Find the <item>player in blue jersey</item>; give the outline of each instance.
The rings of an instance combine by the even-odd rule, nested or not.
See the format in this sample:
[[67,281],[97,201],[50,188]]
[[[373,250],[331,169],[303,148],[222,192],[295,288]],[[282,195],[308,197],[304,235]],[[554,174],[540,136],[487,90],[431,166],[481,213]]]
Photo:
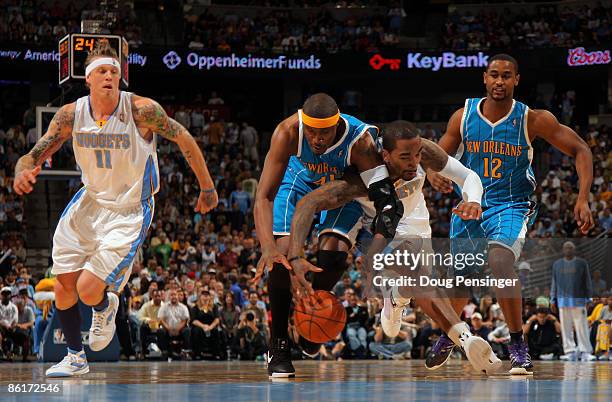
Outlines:
[[[288,322],[292,293],[289,271],[301,282],[305,282],[304,276],[306,272],[298,266],[294,269],[289,263],[302,257],[296,256],[289,262],[286,257],[293,214],[298,201],[305,195],[322,184],[340,178],[349,165],[356,168],[368,190],[368,195],[376,207],[375,232],[389,239],[393,238],[398,223],[403,214],[403,207],[395,192],[386,167],[377,150],[375,139],[378,129],[353,117],[339,112],[336,102],[328,95],[320,93],[308,97],[302,108],[279,124],[274,132],[264,166],[256,197],[254,212],[257,234],[263,250],[254,281],[259,280],[266,266],[270,269],[268,287],[272,317],[271,344],[268,359],[268,372],[270,377],[294,377],[295,371],[291,362],[288,332]],[[309,269],[315,272],[312,285],[314,289],[331,290],[345,272],[347,252],[352,246],[359,228],[362,211],[360,204],[354,201],[340,208],[322,213],[318,226],[319,242],[317,261],[320,268]],[[305,353],[311,355],[317,354],[321,346],[300,338],[300,345]]]
[[[529,198],[536,186],[531,164],[533,153],[532,142],[535,138],[540,137],[564,153],[574,158],[579,179],[579,194],[574,210],[574,215],[581,233],[586,234],[593,225],[593,219],[587,202],[592,181],[592,155],[588,146],[572,129],[559,123],[553,114],[545,110],[534,110],[513,99],[514,88],[519,84],[518,62],[509,55],[501,54],[490,58],[484,77],[487,97],[466,100],[464,107],[456,111],[449,120],[446,132],[439,141],[439,145],[449,154],[454,154],[468,168],[478,173],[485,191],[482,201],[482,218],[478,220],[462,220],[454,215],[451,222],[451,233],[453,252],[460,252],[466,248],[473,253],[475,243],[483,241],[488,244],[488,264],[494,276],[501,278],[519,279],[514,270],[514,264],[520,255],[528,226],[535,215],[535,205]],[[531,374],[533,366],[522,332],[522,303],[520,285],[497,290],[497,299],[504,313],[511,335],[509,350],[512,367],[510,374]],[[438,341],[427,358],[426,366],[431,369],[439,368],[447,360],[455,345],[445,334]],[[444,192],[452,191],[451,182],[435,173],[428,171],[428,176],[434,188]],[[467,302],[468,298],[456,298],[452,303],[458,313]],[[455,270],[456,275],[466,276],[472,273],[468,270]]]

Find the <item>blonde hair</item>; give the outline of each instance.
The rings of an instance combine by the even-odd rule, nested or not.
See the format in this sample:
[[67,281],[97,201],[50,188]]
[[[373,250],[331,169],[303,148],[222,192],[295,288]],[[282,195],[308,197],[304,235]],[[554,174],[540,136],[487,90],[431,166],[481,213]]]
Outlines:
[[204,293],[200,293],[196,302],[197,307],[201,310],[206,307],[206,311],[212,311],[214,307],[214,299],[213,295],[209,293],[208,295],[210,299],[209,300],[207,304],[205,306],[201,301],[201,297]]
[[119,61],[119,57],[116,51],[110,46],[109,42],[105,39],[100,39],[97,43],[95,48],[90,52],[88,52],[88,55],[85,61],[85,67],[86,67],[97,58],[102,57],[111,57]]

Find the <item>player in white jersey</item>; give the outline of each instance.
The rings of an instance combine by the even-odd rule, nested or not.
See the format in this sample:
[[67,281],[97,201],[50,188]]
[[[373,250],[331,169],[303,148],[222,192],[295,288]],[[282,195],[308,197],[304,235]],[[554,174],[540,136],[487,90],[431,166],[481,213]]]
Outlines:
[[[406,250],[412,253],[432,252],[429,216],[422,190],[425,179],[424,169],[431,169],[454,181],[462,189],[463,201],[452,211],[463,219],[478,219],[481,214],[480,204],[483,188],[477,175],[446,154],[441,148],[431,141],[420,138],[414,125],[404,121],[397,121],[384,126],[382,133],[382,156],[394,182],[396,191],[404,207],[404,214],[400,221],[394,238],[383,242],[386,246],[383,253]],[[384,306],[381,315],[381,326],[388,337],[395,337],[400,332],[402,311],[413,296],[418,305],[443,328],[448,328],[452,337],[462,345],[471,364],[479,371],[493,373],[501,369],[501,362],[494,354],[488,342],[471,334],[470,329],[453,310],[448,298],[441,289],[434,287],[424,287],[400,288],[396,286],[383,286]],[[310,193],[299,202],[292,223],[288,257],[301,255],[313,214],[322,210],[337,208],[354,199],[359,200],[363,207],[366,220],[370,220],[375,216],[373,206],[365,197],[365,188],[356,177],[347,174],[343,179],[331,182]],[[406,272],[406,266],[401,267],[391,264],[386,266],[383,276],[390,279]],[[295,293],[302,294],[310,292],[310,284],[293,275]],[[304,271],[313,270],[313,266],[304,258],[292,260],[295,269],[299,264]],[[431,267],[422,264],[417,271],[419,275],[431,275]],[[371,256],[374,249],[367,252]]]
[[76,160],[82,172],[83,187],[76,193],[62,214],[55,232],[53,244],[53,274],[58,275],[55,287],[55,304],[68,349],[67,357],[46,371],[47,376],[62,377],[84,374],[90,371],[81,340],[81,319],[77,303],[79,298],[93,309],[92,322],[89,335],[89,347],[96,352],[103,349],[111,342],[115,329],[115,317],[119,302],[117,295],[128,280],[135,254],[145,238],[154,213],[154,195],[160,186],[156,150],[156,133],[177,143],[197,178],[201,189],[195,210],[203,214],[217,206],[217,195],[201,151],[193,138],[185,128],[168,116],[160,105],[152,100],[119,90],[120,66],[117,55],[104,41],[86,59],[86,82],[91,94],[60,108],[55,115],[45,135],[38,141],[30,152],[18,160],[15,170],[14,190],[18,195],[31,193],[42,163],[58,150],[65,141],[72,139]]

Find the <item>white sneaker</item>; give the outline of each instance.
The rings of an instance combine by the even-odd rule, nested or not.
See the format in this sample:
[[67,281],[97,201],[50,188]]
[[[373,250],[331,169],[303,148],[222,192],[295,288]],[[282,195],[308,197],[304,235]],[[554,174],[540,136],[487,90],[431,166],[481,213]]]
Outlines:
[[111,292],[107,292],[109,306],[104,310],[99,312],[92,309],[92,324],[89,333],[89,346],[92,351],[100,351],[107,347],[111,341],[115,332],[115,318],[119,304],[119,300],[117,295]]
[[46,370],[46,377],[70,377],[85,374],[89,372],[89,368],[85,353],[83,350],[75,354],[68,352],[62,361],[54,365]]
[[581,361],[596,361],[597,359],[597,357],[590,353],[584,352],[581,355]]
[[553,360],[554,356],[554,354],[553,353],[550,353],[546,354],[542,354],[539,356],[541,360],[545,361],[549,361]]
[[461,344],[470,363],[478,371],[483,371],[487,374],[492,374],[498,372],[502,367],[502,362],[494,353],[489,343],[481,337],[472,335],[461,340]]
[[604,354],[603,354],[598,357],[598,360],[603,361],[605,361],[609,360],[609,356]]
[[577,360],[577,356],[576,352],[570,352],[563,355],[561,355],[559,359],[562,361],[575,361]]
[[384,287],[382,288],[384,299],[384,305],[381,314],[381,325],[384,332],[389,338],[395,338],[398,334],[401,328],[401,320],[404,309],[410,302],[410,298],[396,297],[393,294],[395,289],[392,287]]

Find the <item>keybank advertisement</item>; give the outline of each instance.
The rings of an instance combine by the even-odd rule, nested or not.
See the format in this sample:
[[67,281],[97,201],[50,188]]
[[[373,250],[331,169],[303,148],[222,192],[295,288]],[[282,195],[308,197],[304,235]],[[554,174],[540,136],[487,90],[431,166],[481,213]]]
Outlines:
[[438,55],[428,55],[418,52],[410,52],[404,58],[399,57],[389,58],[377,53],[371,57],[369,61],[370,67],[375,70],[392,70],[396,71],[401,70],[427,70],[435,72],[443,70],[467,68],[483,68],[487,66],[490,55],[480,52],[473,54],[458,54],[454,52],[444,52]]

